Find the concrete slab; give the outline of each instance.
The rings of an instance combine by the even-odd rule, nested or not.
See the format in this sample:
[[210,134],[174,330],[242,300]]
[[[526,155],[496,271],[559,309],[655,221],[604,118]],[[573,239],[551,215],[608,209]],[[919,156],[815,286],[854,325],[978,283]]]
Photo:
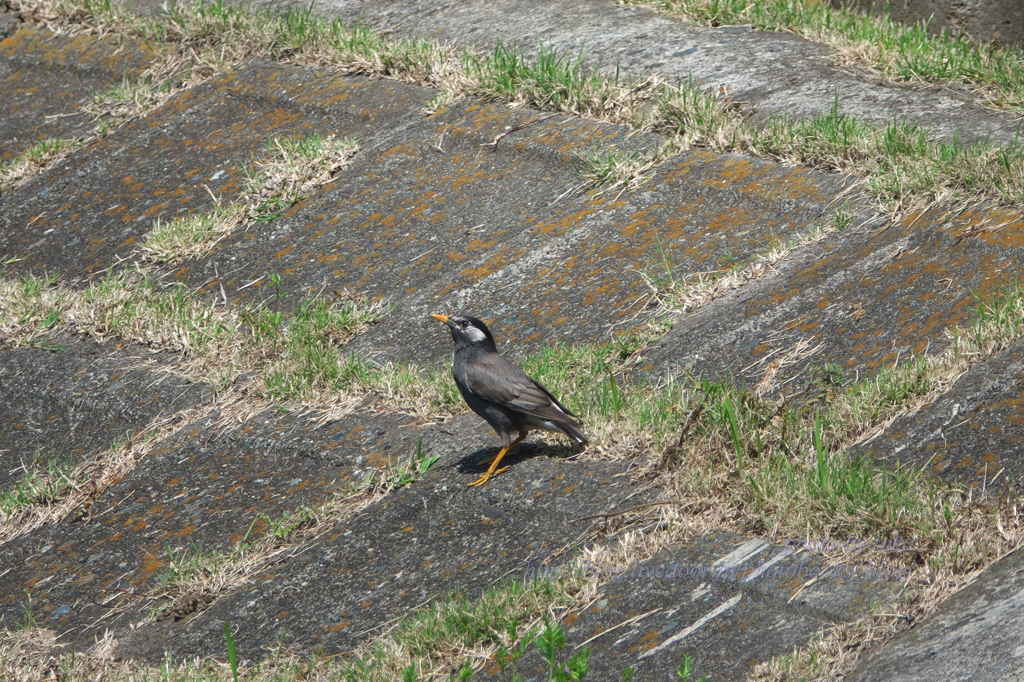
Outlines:
[[[591,650],[589,680],[620,680],[623,669],[634,666],[634,680],[673,680],[685,653],[694,663],[694,679],[746,680],[757,664],[788,653],[828,627],[860,617],[871,607],[892,602],[903,583],[868,567],[840,564],[800,551],[798,545],[780,546],[728,533],[701,538],[689,544],[667,547],[649,561],[614,566],[597,564],[586,568],[610,578],[583,612],[568,615],[563,622],[570,652],[586,646]],[[540,656],[527,656],[518,667],[522,675],[543,674]]]
[[[869,377],[917,354],[940,351],[947,343],[945,331],[955,325],[967,326],[977,305],[976,294],[989,295],[1016,279],[1017,264],[1024,255],[1024,221],[1017,212],[989,207],[978,207],[953,215],[936,210],[912,214],[885,230],[847,230],[795,252],[791,259],[776,265],[777,273],[745,286],[683,318],[648,355],[654,366],[676,374],[690,371],[703,376],[730,375],[751,386],[771,376],[790,393],[805,386],[797,379],[808,365],[839,364],[846,380]],[[1000,229],[978,229],[983,219]]]
[[[393,140],[354,160],[330,185],[270,223],[254,226],[220,244],[209,257],[185,269],[186,278],[217,293],[222,284],[230,298],[260,296],[259,287],[242,288],[268,272],[281,272],[284,287],[294,301],[321,288],[350,288],[390,302],[397,309],[352,344],[355,352],[378,353],[425,362],[446,359],[451,350],[428,313],[462,310],[493,323],[499,341],[525,350],[556,341],[604,340],[644,312],[652,291],[644,277],[663,275],[667,265],[677,274],[714,270],[764,251],[772,244],[831,220],[828,203],[847,183],[841,178],[732,155],[692,152],[667,160],[638,191],[583,195],[571,191],[581,183],[574,154],[592,148],[629,152],[656,144],[658,139],[614,126],[492,104],[465,103],[454,106],[398,133]],[[491,143],[495,136],[523,122],[527,126],[500,141],[496,151]]]
[[273,137],[334,133],[341,137],[367,135],[392,125],[405,116],[417,116],[430,90],[401,84],[342,77],[326,69],[300,68],[249,62],[173,98],[156,111],[69,157],[66,161],[0,198],[0,258],[22,258],[14,267],[22,271],[58,271],[71,279],[97,273],[130,255],[138,240],[159,219],[168,220],[213,206],[212,194],[232,202],[241,188],[241,167]]
[[588,543],[594,522],[578,518],[646,501],[651,493],[616,483],[629,477],[625,463],[567,462],[534,455],[547,450],[532,445],[518,451],[512,469],[479,489],[466,487],[468,470],[478,470],[478,462],[495,453],[493,447],[475,451],[479,437],[475,415],[445,426],[448,434],[424,433],[423,452],[442,457],[421,480],[396,492],[331,531],[317,545],[281,565],[273,567],[193,619],[177,623],[159,622],[137,629],[121,643],[117,655],[159,661],[170,650],[176,657],[223,653],[223,618],[239,629],[236,636],[240,657],[256,660],[277,643],[282,631],[289,646],[329,654],[350,650],[397,615],[450,594],[475,595],[499,579],[523,571],[528,561],[571,556],[574,547]]
[[977,365],[960,378],[950,390],[913,414],[900,418],[876,438],[854,449],[853,454],[869,453],[877,459],[898,462],[917,468],[923,468],[948,481],[985,489],[1001,489],[1011,482],[1020,492],[1024,478],[1024,344],[1017,343],[982,364]]
[[678,78],[694,78],[710,89],[726,88],[733,99],[755,109],[755,122],[773,114],[803,117],[830,110],[838,91],[841,112],[881,125],[904,117],[925,127],[936,137],[970,142],[981,138],[1011,144],[1018,128],[1015,115],[997,113],[968,102],[952,88],[930,89],[885,84],[864,72],[833,67],[829,48],[788,34],[754,31],[741,27],[705,28],[691,25],[645,8],[619,5],[609,0],[529,0],[418,0],[414,2],[391,0],[328,0],[317,5],[317,11],[349,21],[457,43],[489,47],[498,42],[517,45],[529,53],[538,53],[540,46],[576,57],[582,49],[589,61],[600,64],[611,73],[616,68],[625,73],[644,74],[655,72]]
[[125,441],[150,424],[210,398],[211,392],[207,386],[190,383],[172,374],[160,371],[161,360],[169,360],[149,353],[136,356],[116,350],[113,343],[103,344],[72,339],[54,339],[48,345],[63,349],[22,348],[0,352],[0,426],[0,488],[9,489],[23,475],[22,464],[31,465],[33,458],[56,457],[71,464],[78,464],[109,450],[115,440]]
[[994,564],[975,582],[948,599],[925,621],[887,644],[863,660],[846,679],[851,682],[888,681],[896,682],[927,681],[939,678],[952,681],[985,680],[1009,682],[1024,679],[1024,553],[1017,550]]
[[73,138],[92,132],[96,122],[80,108],[91,101],[92,95],[138,77],[155,58],[153,49],[144,43],[128,42],[115,35],[70,37],[55,34],[47,28],[27,26],[14,31],[0,43],[0,88],[3,92],[4,105],[0,110],[0,162],[6,161],[35,143],[49,137]]
[[359,414],[318,427],[311,418],[271,413],[259,413],[237,427],[216,423],[219,413],[187,424],[173,436],[157,443],[123,480],[107,488],[93,504],[90,518],[70,518],[38,529],[6,544],[0,560],[0,626],[12,628],[21,616],[27,591],[40,625],[58,631],[64,644],[89,642],[106,628],[123,628],[146,619],[152,603],[147,597],[168,567],[169,551],[231,551],[251,527],[255,535],[269,527],[257,514],[279,519],[306,506],[314,507],[345,491],[372,469],[412,453],[417,441],[411,439],[408,418]]

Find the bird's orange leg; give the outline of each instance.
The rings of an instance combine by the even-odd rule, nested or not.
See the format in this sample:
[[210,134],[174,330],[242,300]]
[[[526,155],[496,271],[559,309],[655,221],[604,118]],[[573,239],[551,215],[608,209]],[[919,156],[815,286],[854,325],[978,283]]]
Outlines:
[[496,470],[502,458],[524,439],[529,433],[523,432],[507,447],[502,449],[497,455],[491,463],[487,472],[473,482],[468,484],[468,487],[481,486],[487,482],[490,477],[506,471],[508,467],[504,467],[500,469]]

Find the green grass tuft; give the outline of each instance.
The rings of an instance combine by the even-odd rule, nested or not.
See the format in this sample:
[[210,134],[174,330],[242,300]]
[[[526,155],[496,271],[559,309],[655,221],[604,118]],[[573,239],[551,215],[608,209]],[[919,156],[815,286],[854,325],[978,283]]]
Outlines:
[[75,467],[71,458],[58,451],[46,457],[36,456],[31,462],[22,464],[23,473],[10,489],[0,491],[0,522],[6,522],[26,507],[50,505],[63,499],[75,484]]

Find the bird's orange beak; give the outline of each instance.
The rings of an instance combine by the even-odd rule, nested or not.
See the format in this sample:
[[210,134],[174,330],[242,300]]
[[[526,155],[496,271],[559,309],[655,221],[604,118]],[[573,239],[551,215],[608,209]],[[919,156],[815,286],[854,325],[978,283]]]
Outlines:
[[451,317],[441,314],[433,314],[430,316],[441,322],[447,324]]

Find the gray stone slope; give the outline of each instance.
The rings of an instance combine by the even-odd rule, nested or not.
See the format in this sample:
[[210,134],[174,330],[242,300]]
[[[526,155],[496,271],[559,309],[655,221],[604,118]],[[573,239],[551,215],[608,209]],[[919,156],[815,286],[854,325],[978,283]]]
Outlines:
[[1024,574],[1021,551],[1016,551],[990,567],[980,579],[946,601],[927,621],[863,660],[848,678],[860,682],[872,680],[923,681],[939,678],[951,680],[995,680],[1007,682],[1024,678],[1021,637],[1024,592],[1021,585]]
[[39,348],[19,348],[0,354],[0,392],[5,396],[0,408],[0,429],[4,434],[4,449],[0,451],[0,484],[11,487],[23,473],[22,464],[30,468],[33,463],[56,459],[59,463],[73,466],[105,452],[118,440],[125,440],[151,423],[209,399],[209,392],[201,385],[189,383],[173,375],[152,371],[161,364],[149,354],[113,353],[109,346],[69,339],[56,339],[47,344],[54,350]]
[[1024,394],[1024,368],[1021,363],[1021,343],[1016,343],[987,362],[973,368],[958,380],[953,388],[919,413],[902,417],[883,433],[856,448],[855,453],[869,453],[927,469],[948,480],[966,482],[980,489],[1002,489],[1008,485],[1019,485],[1024,473],[1024,440],[1018,427],[1022,412],[1020,403]]
[[[243,187],[242,167],[275,136],[287,137],[334,134],[340,137],[365,135],[421,108],[428,91],[395,83],[368,83],[315,69],[304,72],[296,84],[296,73],[257,63],[232,70],[170,100],[156,114],[135,120],[117,135],[99,140],[89,152],[75,155],[49,173],[0,198],[0,251],[29,255],[15,267],[40,272],[59,263],[62,276],[76,280],[100,272],[129,255],[157,219],[168,220],[213,208],[215,196],[233,202]],[[354,109],[346,97],[363,86],[369,90]]]
[[[20,30],[21,22],[15,18],[9,25],[19,27],[4,44],[3,52],[0,56],[0,80],[3,84],[5,105],[11,108],[0,124],[0,160],[5,161],[24,151],[33,143],[47,137],[72,137],[88,132],[94,125],[92,117],[80,108],[90,103],[93,94],[119,85],[124,78],[136,78],[150,64],[154,56],[146,45],[135,44],[119,50],[116,39],[85,36],[71,39],[31,27]],[[0,39],[8,37],[0,29]],[[61,55],[53,59],[54,49]]]
[[[630,487],[615,484],[625,478],[626,463],[572,463],[532,456],[529,447],[520,452],[517,477],[499,477],[480,491],[467,487],[458,463],[465,458],[466,428],[455,425],[454,433],[424,435],[423,446],[427,453],[447,452],[426,476],[338,526],[295,560],[274,568],[192,620],[174,628],[158,623],[137,630],[124,645],[124,651],[158,662],[169,649],[183,655],[223,653],[220,633],[224,617],[239,627],[240,654],[257,660],[284,628],[290,646],[333,653],[351,651],[368,632],[376,632],[395,617],[452,594],[470,597],[503,578],[523,579],[526,566],[548,560],[563,562],[587,541],[594,521],[576,520],[597,513],[618,511],[627,497],[630,503],[648,501],[651,493],[638,495]],[[443,440],[443,450],[434,445]]]
[[[852,201],[854,225],[804,245],[760,277],[673,321],[674,328],[645,352],[648,376],[728,378],[751,385],[771,377],[787,391],[801,388],[810,366],[836,362],[848,377],[872,377],[901,358],[946,347],[946,331],[969,322],[974,297],[1012,283],[1024,248],[1024,221],[1013,211],[982,206],[963,212],[923,211],[885,228],[848,179],[735,155],[693,151],[665,160],[636,191],[580,192],[579,156],[589,149],[631,150],[660,140],[615,126],[470,99],[425,115],[431,89],[333,74],[328,70],[252,61],[184,93],[0,197],[0,259],[13,275],[53,272],[79,285],[131,256],[154,221],[212,207],[210,193],[230,197],[241,185],[239,167],[273,135],[359,134],[364,148],[334,180],[272,220],[229,234],[211,253],[161,273],[235,307],[260,299],[252,282],[280,272],[286,306],[320,290],[349,289],[391,302],[392,311],[342,350],[363,358],[431,366],[447,361],[451,340],[426,313],[463,311],[484,317],[512,356],[566,343],[596,342],[641,326],[655,313],[650,278],[667,268],[677,278],[757,261],[775,246],[832,225],[837,201]],[[503,579],[527,579],[534,565],[561,566],[586,549],[617,546],[619,527],[593,518],[657,500],[664,492],[637,478],[630,460],[598,460],[532,439],[507,461],[511,468],[481,489],[465,487],[496,452],[496,437],[472,414],[439,423],[382,407],[372,394],[343,414],[289,413],[264,405],[224,403],[212,388],[176,375],[174,358],[73,338],[62,351],[37,347],[0,350],[1,486],[13,486],[19,464],[41,453],[68,452],[79,462],[108,450],[113,437],[140,437],[173,418],[176,429],[152,443],[131,470],[96,496],[87,514],[72,515],[9,540],[0,554],[0,624],[15,627],[30,591],[39,623],[79,646],[110,628],[122,657],[160,663],[166,654],[224,656],[223,619],[233,626],[242,657],[258,661],[286,629],[286,644],[300,651],[350,652],[407,611],[450,594],[470,598]],[[630,664],[646,679],[665,678],[688,652],[701,673],[731,680],[898,595],[902,583],[887,575],[821,575],[829,559],[722,532],[668,548],[652,559],[616,562],[630,577],[601,584],[593,602],[563,616],[571,646],[591,645],[593,679],[617,679]],[[336,5],[338,15],[477,44],[536,40],[634,70],[696,76],[768,111],[810,112],[829,107],[837,84],[850,111],[876,122],[907,113],[942,135],[960,129],[1003,139],[1008,121],[936,95],[875,84],[829,67],[823,49],[791,37],[689,27],[644,10],[599,3],[517,4],[473,3],[453,5]],[[227,552],[249,533],[267,534],[271,522],[344,495],[374,470],[391,471],[418,451],[440,459],[427,474],[348,517],[222,594],[187,594],[159,616],[150,609],[176,551]],[[877,457],[917,463],[936,454],[924,434],[945,428],[951,414],[976,415],[988,449],[979,462],[1019,472],[1017,349],[978,365],[945,396],[866,444]],[[1020,630],[998,631],[1016,609],[1010,557],[957,598],[978,617],[974,626],[959,625],[950,652],[976,647],[986,655],[963,666],[995,676],[1014,674]],[[0,64],[21,84],[37,73],[63,79],[80,42],[18,33],[0,44]],[[944,645],[949,617],[942,611],[862,664],[864,679],[896,678]],[[50,135],[22,122],[79,106],[56,91],[0,109],[0,126]],[[98,77],[72,86],[82,92],[114,81],[121,62],[102,60]],[[979,471],[974,460],[945,474],[973,484]],[[52,120],[62,133],[81,131],[71,116]],[[655,573],[674,564],[701,569],[683,576]],[[529,123],[493,146],[494,137],[518,123]],[[112,59],[116,47],[89,43]]]
[[[636,679],[672,679],[685,653],[697,662],[697,674],[709,673],[709,679],[746,680],[756,663],[789,653],[786,643],[864,615],[870,607],[889,602],[901,589],[897,576],[883,576],[868,569],[825,564],[821,557],[811,556],[792,545],[778,547],[762,540],[727,534],[706,536],[690,544],[667,547],[649,560],[626,567],[596,564],[589,570],[608,572],[608,580],[588,607],[567,619],[570,642],[587,644],[594,652],[589,680],[620,680],[622,670],[633,665]],[[546,663],[534,654],[519,665],[520,672],[542,673]]]
[[646,8],[619,5],[607,0],[563,0],[559,2],[504,0],[381,2],[374,0],[331,0],[318,6],[319,11],[353,22],[358,21],[427,38],[487,47],[502,41],[536,54],[542,47],[575,58],[582,52],[591,63],[600,64],[608,73],[617,68],[628,74],[660,73],[674,78],[693,78],[712,91],[725,87],[730,97],[755,111],[754,121],[773,115],[805,117],[830,110],[838,94],[841,111],[880,125],[907,118],[942,138],[958,137],[964,143],[983,138],[1004,143],[1013,142],[1018,127],[1015,117],[972,104],[953,88],[919,88],[885,84],[855,69],[833,67],[828,48],[788,34],[754,31],[739,27],[703,28],[670,18]]
[[[751,387],[769,376],[791,382],[810,366],[839,365],[846,380],[872,376],[917,354],[941,352],[950,342],[946,333],[954,327],[969,329],[979,298],[991,297],[1016,281],[1020,219],[1015,213],[986,206],[957,214],[936,210],[914,213],[890,226],[864,215],[856,227],[833,233],[802,249],[774,268],[774,272],[685,318],[659,342],[650,356],[657,366],[671,367],[674,374],[689,371],[702,375],[717,375],[724,369]],[[1007,218],[1015,228],[1006,233],[971,230],[976,220]],[[791,389],[804,388],[798,380]]]

